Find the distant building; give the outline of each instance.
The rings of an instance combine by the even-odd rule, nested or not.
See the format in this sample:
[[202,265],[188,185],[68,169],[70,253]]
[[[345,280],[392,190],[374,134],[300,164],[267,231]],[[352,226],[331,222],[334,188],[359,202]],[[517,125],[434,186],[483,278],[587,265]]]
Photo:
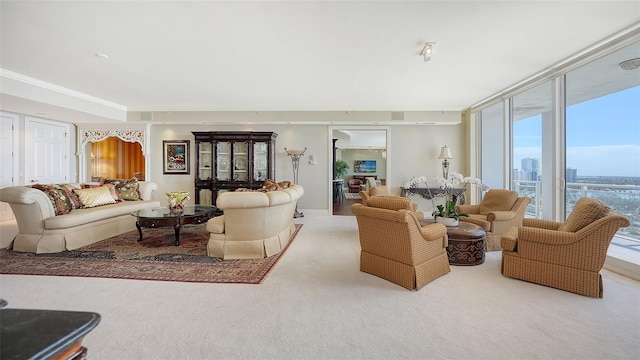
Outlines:
[[577,181],[577,169],[571,168],[567,168],[566,171],[565,178],[567,183],[576,183]]
[[521,166],[522,170],[520,170],[521,174],[519,174],[520,180],[535,181],[539,181],[539,173],[540,173],[539,169],[540,163],[539,159],[535,158],[525,158],[521,160]]

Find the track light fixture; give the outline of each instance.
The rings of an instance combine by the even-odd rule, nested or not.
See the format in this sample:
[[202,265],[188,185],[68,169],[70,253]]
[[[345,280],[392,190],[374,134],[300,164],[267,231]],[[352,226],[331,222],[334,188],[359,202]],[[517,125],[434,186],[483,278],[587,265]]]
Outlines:
[[436,43],[434,42],[426,42],[424,46],[420,53],[420,55],[424,57],[424,62],[431,62],[431,56],[433,51],[433,47],[434,47]]

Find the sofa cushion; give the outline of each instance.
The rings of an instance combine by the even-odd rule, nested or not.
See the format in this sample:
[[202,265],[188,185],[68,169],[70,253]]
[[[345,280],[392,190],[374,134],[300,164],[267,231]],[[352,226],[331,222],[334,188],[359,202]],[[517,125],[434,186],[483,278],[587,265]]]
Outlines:
[[84,208],[89,208],[116,203],[108,187],[99,187],[84,189],[79,189],[73,190],[79,197],[82,203]]
[[82,204],[79,197],[73,190],[75,189],[79,189],[79,187],[77,187],[71,184],[60,184],[60,188],[65,192],[72,204],[73,209],[77,209],[82,208]]
[[575,232],[579,230],[605,215],[609,209],[606,205],[599,200],[585,197],[583,197],[578,200],[569,216],[566,220],[558,229],[558,231]]
[[518,193],[514,191],[510,190],[498,189],[490,189],[485,195],[482,200],[480,204],[479,211],[480,214],[486,215],[494,211],[508,211],[512,209],[518,198]]
[[115,189],[119,198],[120,199],[126,201],[136,201],[140,200],[139,184],[137,178],[133,178],[128,180],[122,179],[105,179],[103,184],[111,184],[115,185]]
[[73,208],[73,204],[71,200],[67,195],[65,191],[58,186],[53,185],[35,184],[31,188],[37,189],[45,193],[50,200],[53,207],[56,215],[61,215],[68,214]]
[[156,207],[160,205],[158,201],[149,200],[151,201],[126,201],[104,206],[95,207],[91,208],[75,209],[68,214],[48,218],[44,219],[45,229],[49,230],[70,228],[75,226],[79,226],[107,219],[125,215],[135,220],[135,217],[128,215],[134,211],[152,207]]

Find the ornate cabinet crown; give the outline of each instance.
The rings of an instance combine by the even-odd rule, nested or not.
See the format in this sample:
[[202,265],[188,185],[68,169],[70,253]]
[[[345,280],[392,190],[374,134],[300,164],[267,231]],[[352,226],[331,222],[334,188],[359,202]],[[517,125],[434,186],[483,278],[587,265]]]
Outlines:
[[277,134],[273,132],[235,132],[214,131],[210,132],[194,132],[196,149],[195,194],[195,204],[215,205],[218,193],[222,191],[233,191],[239,188],[256,189],[262,187],[266,179],[275,179],[275,146]]

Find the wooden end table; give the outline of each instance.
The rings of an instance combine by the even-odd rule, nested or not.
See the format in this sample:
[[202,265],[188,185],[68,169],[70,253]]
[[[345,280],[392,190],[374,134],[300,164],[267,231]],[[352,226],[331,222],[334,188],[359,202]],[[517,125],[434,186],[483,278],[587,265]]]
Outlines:
[[130,213],[137,218],[136,225],[140,236],[138,242],[143,240],[142,228],[173,227],[175,232],[175,246],[179,246],[180,236],[180,229],[182,225],[191,224],[201,224],[206,222],[213,217],[223,214],[217,207],[208,205],[197,205],[193,206],[186,206],[181,210],[171,210],[165,207],[163,208],[143,209]]
[[[478,265],[483,263],[485,259],[485,250],[486,232],[480,226],[467,222],[459,221],[459,225],[455,227],[447,227],[448,242],[447,251],[450,265]],[[422,226],[435,223],[433,219],[425,219],[419,221]]]

